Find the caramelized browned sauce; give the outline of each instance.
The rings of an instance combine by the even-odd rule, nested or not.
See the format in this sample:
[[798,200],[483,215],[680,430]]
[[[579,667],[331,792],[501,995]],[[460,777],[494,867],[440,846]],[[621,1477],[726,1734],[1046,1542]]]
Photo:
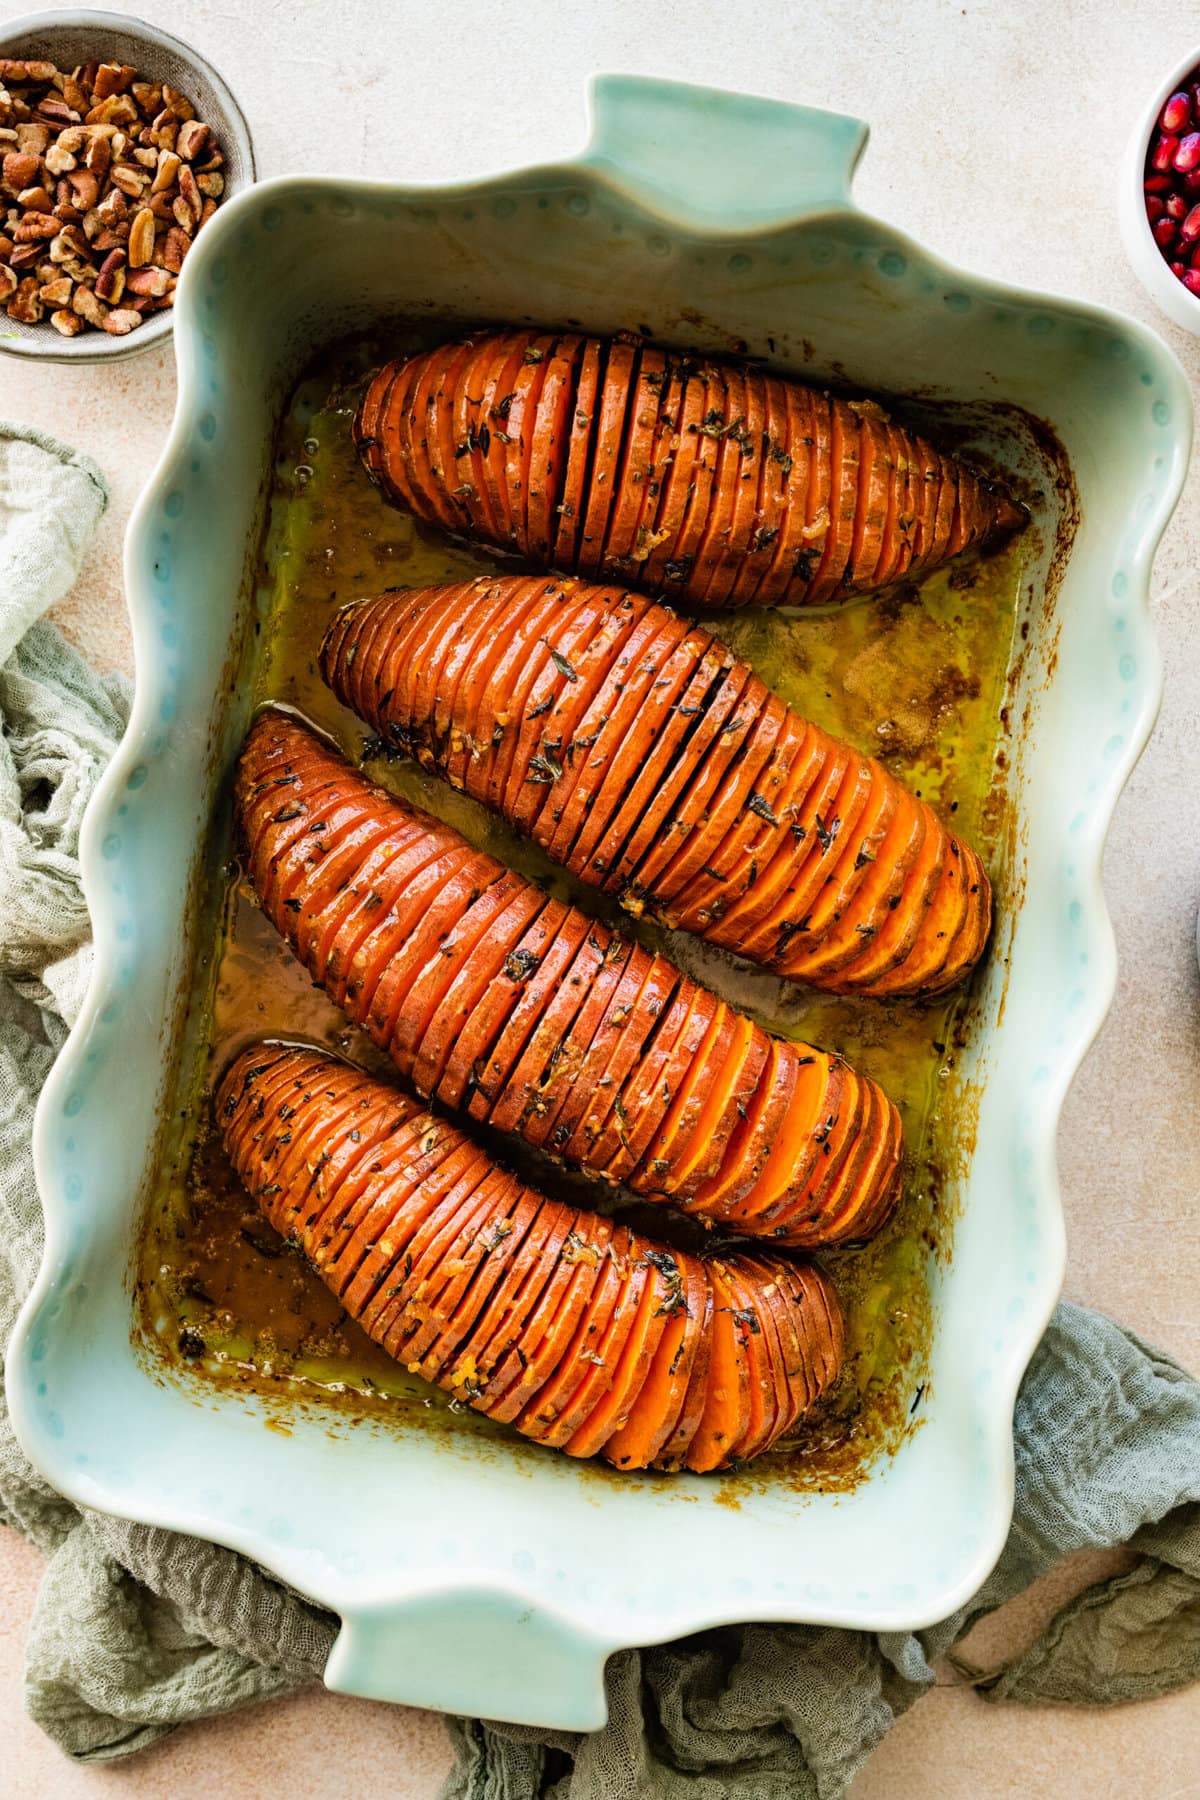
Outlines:
[[[183,1132],[148,1208],[137,1277],[142,1327],[164,1357],[191,1364],[209,1379],[443,1427],[460,1407],[376,1350],[297,1255],[263,1221],[231,1172],[209,1115],[212,1078],[241,1044],[256,1036],[298,1037],[326,1045],[381,1073],[386,1062],[309,981],[257,908],[235,862],[212,868],[206,905],[220,925],[198,1039],[205,1048],[176,1078]],[[848,1354],[843,1379],[790,1440],[744,1475],[725,1477],[733,1502],[740,1482],[783,1479],[810,1489],[851,1484],[869,1457],[918,1423],[929,1336],[929,1258],[948,1251],[951,1228],[942,1187],[972,1131],[973,1103],[955,1076],[955,1052],[971,1026],[970,990],[931,1003],[826,997],[786,984],[692,940],[629,921],[474,803],[407,762],[368,762],[371,776],[454,824],[475,842],[593,912],[617,920],[776,1030],[837,1049],[883,1085],[903,1111],[907,1146],[904,1199],[888,1229],[871,1245],[825,1257],[847,1306]],[[805,617],[750,612],[716,617],[714,627],[799,712],[876,754],[988,855],[999,831],[995,784],[1005,680],[1029,545],[1019,537],[992,557],[946,570],[876,601]],[[326,354],[297,387],[279,430],[259,573],[263,621],[254,676],[256,702],[286,702],[361,759],[366,728],[336,702],[316,673],[316,650],[336,606],[396,584],[426,585],[500,567],[494,557],[453,543],[386,503],[358,466],[349,429],[364,370],[381,360],[378,345]],[[506,1140],[495,1148],[537,1184],[608,1210],[622,1199]],[[655,1207],[634,1208],[644,1229],[695,1244],[697,1228]],[[466,1411],[453,1424],[505,1437],[505,1431]]]

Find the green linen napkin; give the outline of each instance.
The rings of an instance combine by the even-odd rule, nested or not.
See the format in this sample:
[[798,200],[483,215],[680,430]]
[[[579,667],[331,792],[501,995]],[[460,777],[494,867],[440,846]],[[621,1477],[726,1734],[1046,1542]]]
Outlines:
[[[1023,1383],[1015,1417],[1017,1484],[1014,1527],[998,1566],[970,1607],[922,1634],[877,1634],[749,1624],[610,1659],[608,1727],[587,1737],[466,1721],[448,1721],[456,1756],[446,1800],[719,1800],[837,1800],[893,1721],[934,1683],[932,1663],[981,1618],[1077,1549],[1129,1544],[1138,1557],[1133,1569],[1072,1601],[1027,1652],[1002,1669],[961,1671],[987,1700],[1105,1704],[1151,1697],[1192,1681],[1200,1668],[1200,1387],[1172,1362],[1100,1315],[1061,1305]],[[77,864],[82,811],[128,717],[126,684],[96,677],[57,632],[36,621],[71,585],[106,499],[102,475],[86,458],[22,428],[0,425],[0,1219],[0,1346],[41,1257],[42,1225],[29,1144],[35,1098],[83,995],[91,959]],[[190,1538],[77,1509],[52,1492],[22,1456],[0,1392],[0,1521],[22,1531],[48,1558],[27,1644],[25,1696],[29,1713],[72,1758],[110,1760],[152,1743],[181,1723],[285,1692],[320,1678],[337,1623],[235,1554]]]

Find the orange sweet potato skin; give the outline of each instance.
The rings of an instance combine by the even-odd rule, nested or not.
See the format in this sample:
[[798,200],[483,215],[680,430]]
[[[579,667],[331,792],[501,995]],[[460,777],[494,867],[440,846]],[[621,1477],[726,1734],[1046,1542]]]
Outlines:
[[[726,1267],[642,1238],[593,1214],[550,1202],[495,1165],[480,1147],[410,1098],[322,1051],[268,1041],[246,1048],[224,1072],[214,1102],[224,1143],[238,1176],[271,1225],[299,1249],[372,1338],[407,1368],[477,1409],[573,1456],[600,1456],[622,1469],[710,1470],[764,1449],[836,1380],[842,1361],[841,1314],[833,1288],[818,1268],[765,1256],[735,1259],[737,1320],[720,1310],[732,1292]],[[770,1433],[761,1424],[749,1443],[728,1377],[731,1350],[754,1331],[757,1419],[763,1417],[762,1393],[771,1395]],[[719,1329],[722,1354],[709,1354]]]
[[[614,895],[634,914],[648,910],[783,975],[835,992],[934,995],[966,978],[984,951],[991,925],[991,885],[978,857],[879,763],[838,742],[783,707],[757,676],[704,628],[623,589],[568,579],[513,576],[420,590],[397,590],[339,612],[321,650],[321,671],[341,700],[359,712],[383,738],[497,810],[576,874]],[[454,659],[459,678],[440,683],[435,705],[429,673]],[[505,643],[504,682],[482,679]],[[497,762],[506,756],[505,780],[495,780]]]
[[[891,421],[874,401],[846,401],[753,368],[644,347],[626,337],[608,340],[522,330],[442,345],[380,369],[366,390],[354,427],[365,468],[386,493],[427,519],[570,573],[614,580],[683,601],[691,608],[823,603],[886,586],[902,570],[910,579],[1024,522],[1024,514],[1000,488]],[[918,527],[917,498],[942,489],[957,496]]]
[[[660,958],[649,961],[615,933],[542,892],[433,818],[390,797],[294,717],[268,708],[254,723],[238,762],[233,796],[247,873],[263,910],[311,974],[419,1089],[596,1174],[707,1217],[725,1219],[736,1202],[733,1229],[788,1245],[856,1241],[881,1227],[897,1196],[901,1147],[899,1115],[876,1084],[848,1074],[840,1059],[808,1045],[782,1045]],[[825,1147],[836,1117],[845,1155]]]

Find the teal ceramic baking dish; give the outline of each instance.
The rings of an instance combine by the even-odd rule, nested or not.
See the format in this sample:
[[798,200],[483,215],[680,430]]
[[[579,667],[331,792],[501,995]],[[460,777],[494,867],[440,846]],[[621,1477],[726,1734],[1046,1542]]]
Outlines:
[[[603,1663],[612,1650],[746,1617],[902,1630],[944,1617],[982,1582],[1011,1521],[1013,1395],[1060,1288],[1065,1252],[1055,1166],[1055,1130],[1064,1091],[1110,1004],[1116,961],[1099,878],[1102,845],[1118,792],[1153,726],[1160,670],[1146,605],[1150,559],[1184,477],[1192,415],[1182,372],[1155,336],[1128,318],[965,275],[854,206],[848,187],[866,127],[820,111],[626,77],[597,81],[591,144],[573,160],[442,189],[305,177],[264,183],[224,207],[190,255],[177,309],[178,408],[170,440],[128,532],[126,575],[138,657],[133,722],[86,820],[83,860],[96,934],[96,970],[85,1010],[46,1087],[36,1122],[36,1157],[47,1220],[46,1258],[11,1345],[10,1396],[19,1439],[49,1480],[79,1503],[231,1544],[343,1618],[326,1680],[352,1693],[563,1727],[594,1728],[604,1720]],[[244,659],[253,614],[254,556],[273,430],[290,383],[315,346],[375,317],[415,311],[443,321],[573,318],[602,333],[637,324],[669,340],[745,346],[783,366],[949,403],[1009,463],[1032,453],[1015,408],[1044,421],[1070,459],[1037,503],[1044,551],[1026,595],[1027,640],[1010,678],[1012,831],[1005,853],[1003,922],[978,1002],[961,1078],[979,1100],[974,1140],[956,1183],[953,1255],[931,1268],[935,1317],[925,1422],[850,1493],[801,1495],[768,1485],[729,1508],[717,1479],[601,1480],[563,1457],[498,1454],[495,1443],[296,1415],[287,1433],[265,1430],[263,1404],[166,1380],[138,1351],[131,1330],[132,1247],[195,964],[194,892],[245,715]]]

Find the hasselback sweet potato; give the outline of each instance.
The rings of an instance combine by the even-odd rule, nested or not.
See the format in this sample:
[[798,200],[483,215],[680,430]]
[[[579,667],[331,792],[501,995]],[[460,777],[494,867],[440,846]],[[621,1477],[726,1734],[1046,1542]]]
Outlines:
[[813,1264],[740,1254],[704,1259],[640,1237],[620,1224],[544,1197],[503,1170],[459,1130],[391,1087],[322,1052],[268,1041],[241,1052],[219,1083],[215,1106],[227,1151],[243,1182],[271,1224],[299,1248],[348,1312],[397,1362],[528,1437],[580,1457],[599,1455],[618,1467],[711,1470],[769,1449],[837,1377],[843,1354],[843,1320],[832,1285]]
[[899,1115],[877,1086],[825,1051],[773,1038],[666,962],[543,892],[433,818],[390,797],[297,720],[269,709],[255,723],[242,752],[235,779],[235,806],[249,875],[264,911],[318,984],[384,1049],[416,1088],[570,1162],[743,1233],[799,1246],[866,1239],[883,1224],[897,1196],[901,1142]]
[[444,344],[378,370],[355,417],[355,435],[365,466],[387,495],[427,520],[563,571],[619,581],[702,608],[825,603],[926,573],[959,552],[1021,525],[1026,515],[1000,488],[893,422],[874,401],[847,401],[751,367],[700,359],[622,339],[607,340],[526,329]]
[[931,995],[969,974],[986,945],[991,919],[991,887],[979,856],[879,764],[790,712],[713,634],[641,595],[569,579],[503,577],[422,590],[397,590],[339,612],[323,644],[320,667],[335,692],[383,737],[511,820],[566,866],[637,913],[648,910],[785,975],[836,992]]

